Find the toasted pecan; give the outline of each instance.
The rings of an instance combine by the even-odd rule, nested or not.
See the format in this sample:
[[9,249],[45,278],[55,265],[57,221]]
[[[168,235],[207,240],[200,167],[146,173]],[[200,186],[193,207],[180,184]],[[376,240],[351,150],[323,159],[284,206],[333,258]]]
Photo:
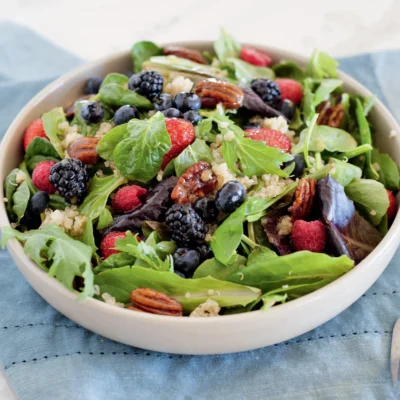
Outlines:
[[200,51],[193,49],[188,49],[184,47],[176,46],[169,46],[163,49],[165,50],[163,51],[164,55],[173,55],[178,57],[183,58],[202,64],[208,64],[206,59],[204,57]]
[[303,219],[308,216],[312,208],[314,200],[316,188],[316,183],[315,179],[311,178],[303,178],[299,180],[295,193],[295,198],[292,206],[287,209],[291,213],[292,221],[299,219]]
[[244,94],[241,88],[236,85],[230,83],[214,80],[216,79],[207,79],[199,82],[195,88],[195,93],[200,97],[203,107],[210,108],[215,108],[218,103],[222,103],[226,109],[236,109],[241,107],[243,103]]
[[329,101],[324,101],[318,106],[317,110],[319,114],[317,121],[317,125],[326,125],[331,127],[338,128],[341,124],[345,113],[342,104],[331,105]]
[[68,153],[71,158],[75,158],[81,160],[84,164],[93,165],[99,160],[99,156],[96,150],[97,145],[100,140],[100,137],[84,137],[82,136],[71,143],[68,148]]

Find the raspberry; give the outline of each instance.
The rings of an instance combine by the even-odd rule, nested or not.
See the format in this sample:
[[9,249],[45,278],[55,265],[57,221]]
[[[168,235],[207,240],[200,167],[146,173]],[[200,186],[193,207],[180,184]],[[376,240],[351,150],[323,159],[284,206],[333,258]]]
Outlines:
[[269,67],[272,63],[272,58],[266,53],[262,51],[256,49],[252,47],[247,47],[243,46],[240,52],[240,58],[244,61],[256,66],[267,67]]
[[163,169],[167,166],[170,161],[176,157],[189,145],[195,140],[195,133],[193,125],[188,121],[178,118],[165,118],[166,128],[171,139],[171,148],[168,153],[164,155],[163,163],[161,168]]
[[268,146],[277,148],[287,153],[289,153],[291,149],[291,143],[289,138],[284,134],[279,131],[271,129],[259,128],[250,128],[245,130],[249,135],[252,140],[261,141],[265,142]]
[[286,78],[277,78],[275,82],[277,83],[280,89],[281,93],[281,99],[283,100],[287,99],[292,101],[294,104],[298,104],[301,102],[303,95],[303,91],[302,87],[300,83],[294,80]]
[[326,229],[324,225],[318,220],[309,222],[302,220],[296,220],[293,225],[292,230],[292,240],[294,247],[297,251],[307,250],[313,252],[323,252],[326,242]]
[[41,119],[37,119],[30,124],[26,130],[24,134],[23,141],[23,146],[25,151],[30,143],[35,137],[39,137],[47,139],[47,137],[44,129],[42,120]]
[[126,186],[118,190],[112,201],[112,207],[115,212],[127,212],[139,207],[142,203],[143,198],[148,194],[147,190],[139,186],[135,185],[129,185],[131,186]]
[[115,250],[116,240],[125,238],[127,233],[123,232],[113,232],[108,234],[103,238],[103,239],[100,245],[101,252],[103,256],[104,259],[108,258],[110,255],[119,253],[121,251]]
[[50,172],[51,168],[57,163],[53,161],[42,161],[36,165],[33,171],[32,177],[32,181],[35,186],[41,191],[43,191],[49,194],[54,194],[57,190],[55,186],[49,182]]
[[397,205],[396,200],[392,192],[388,190],[387,191],[387,192],[389,200],[389,206],[387,211],[387,215],[390,222],[394,218],[397,212]]

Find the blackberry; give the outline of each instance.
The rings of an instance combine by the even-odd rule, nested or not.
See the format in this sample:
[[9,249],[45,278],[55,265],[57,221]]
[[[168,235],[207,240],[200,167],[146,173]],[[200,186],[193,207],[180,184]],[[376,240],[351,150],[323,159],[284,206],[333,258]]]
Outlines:
[[81,203],[86,194],[89,179],[89,175],[86,166],[78,159],[73,159],[69,158],[63,160],[52,167],[50,171],[49,182],[53,184],[59,192],[60,195],[68,202],[72,204],[77,204]]
[[178,248],[173,256],[174,260],[174,264],[175,272],[179,272],[187,278],[191,278],[196,269],[200,265],[201,259],[199,252],[193,249],[187,248]]
[[142,71],[141,73],[133,75],[129,80],[128,84],[128,88],[149,99],[149,100],[153,100],[155,97],[159,96],[162,91],[163,87],[164,80],[162,76],[158,72],[154,71]]
[[175,204],[166,212],[166,222],[170,229],[171,233],[171,239],[177,243],[181,247],[194,247],[203,243],[208,229],[204,222],[194,209],[192,208],[190,204]]
[[214,200],[204,197],[197,199],[193,204],[193,208],[206,223],[215,223],[219,213],[219,211],[216,206]]
[[263,79],[253,79],[251,83],[251,87],[254,92],[256,92],[259,97],[268,105],[274,108],[279,107],[281,99],[281,92],[277,83],[268,79]]

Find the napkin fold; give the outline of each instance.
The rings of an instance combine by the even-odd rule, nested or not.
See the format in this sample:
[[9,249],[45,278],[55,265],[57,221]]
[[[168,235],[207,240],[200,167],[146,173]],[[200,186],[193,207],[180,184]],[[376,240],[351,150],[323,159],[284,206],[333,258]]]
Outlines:
[[[345,312],[317,329],[289,341],[269,347],[238,354],[210,356],[179,356],[141,350],[117,343],[90,332],[60,314],[35,293],[19,272],[7,251],[3,250],[0,255],[0,360],[11,385],[21,400],[56,400],[193,399],[242,399],[247,398],[276,400],[297,399],[372,399],[394,399],[400,396],[391,385],[389,363],[391,332],[400,309],[400,252],[396,254],[387,269],[373,287]],[[9,124],[27,101],[49,82],[81,63],[79,59],[48,42],[28,29],[6,22],[0,22],[0,135],[4,134]],[[384,52],[341,59],[341,68],[365,85],[390,107],[400,120],[400,78],[396,78],[400,69],[400,52]]]

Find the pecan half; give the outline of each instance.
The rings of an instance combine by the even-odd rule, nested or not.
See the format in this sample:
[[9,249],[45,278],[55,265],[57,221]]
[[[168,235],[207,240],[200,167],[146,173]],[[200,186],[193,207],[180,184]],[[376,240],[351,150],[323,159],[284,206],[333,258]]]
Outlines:
[[161,292],[148,288],[138,288],[131,292],[130,298],[132,305],[128,309],[162,315],[175,316],[182,316],[183,312],[182,305],[176,300],[172,298]]
[[72,142],[69,146],[67,151],[71,158],[77,158],[85,164],[91,165],[95,164],[98,160],[99,156],[96,150],[96,147],[100,139],[101,138],[95,137],[80,137]]
[[193,49],[188,49],[183,47],[175,46],[171,46],[164,48],[164,52],[163,50],[164,55],[173,55],[178,57],[183,58],[202,64],[208,64],[207,60],[204,57],[200,51]]
[[205,196],[216,189],[217,183],[217,178],[211,170],[210,164],[204,161],[200,161],[193,165],[179,178],[177,183],[171,194],[171,198],[175,203],[182,204],[189,202],[193,202],[197,199]]
[[345,111],[342,105],[343,104],[331,105],[329,101],[324,101],[318,106],[317,111],[319,114],[317,122],[318,125],[325,125],[336,128],[340,126],[344,116]]
[[203,107],[210,108],[215,108],[218,103],[222,103],[226,109],[236,109],[241,107],[243,103],[244,94],[241,88],[233,84],[213,79],[200,81],[195,88],[195,93],[200,97]]
[[295,199],[291,207],[288,208],[288,210],[291,214],[292,221],[300,219],[306,218],[310,212],[312,208],[315,195],[316,187],[316,181],[312,178],[301,178],[298,183],[295,194]]

